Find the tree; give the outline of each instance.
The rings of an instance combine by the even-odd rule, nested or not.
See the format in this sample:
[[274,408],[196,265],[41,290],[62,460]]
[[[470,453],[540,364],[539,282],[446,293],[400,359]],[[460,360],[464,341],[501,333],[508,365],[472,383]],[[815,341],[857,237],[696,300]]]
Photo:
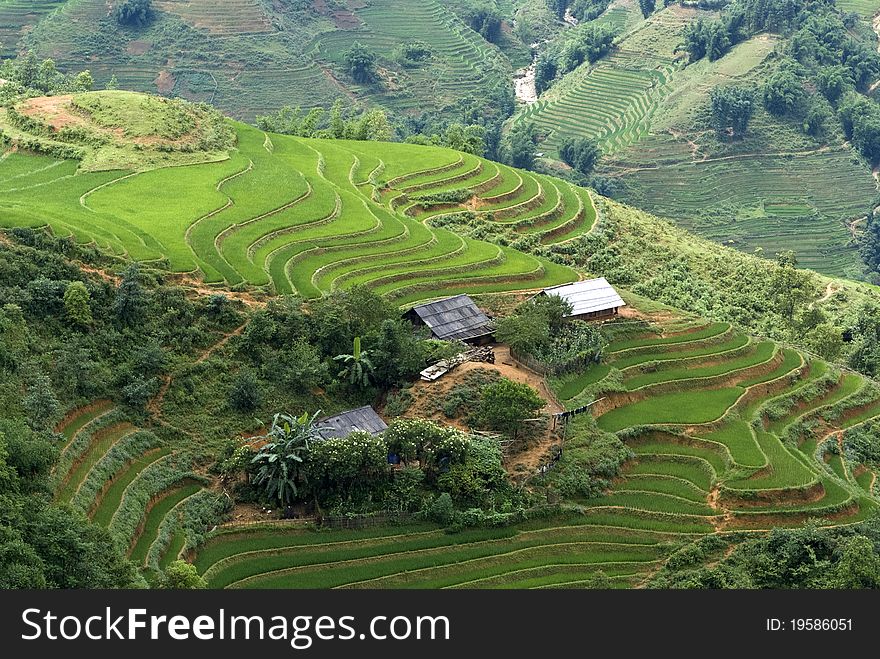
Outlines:
[[721,58],[729,51],[731,44],[727,29],[721,22],[714,22],[709,24],[706,30],[706,35],[707,39],[706,46],[706,51],[710,61],[715,61]]
[[141,27],[147,24],[152,16],[152,0],[120,0],[113,12],[117,22],[123,25],[132,25]]
[[827,121],[830,117],[831,113],[826,105],[821,103],[814,103],[810,108],[804,119],[803,126],[804,132],[812,136],[816,136],[822,133]]
[[92,91],[94,84],[94,80],[89,70],[85,70],[77,74],[74,80],[74,87],[77,92],[87,92]]
[[90,298],[89,293],[83,282],[79,281],[73,281],[68,285],[63,297],[66,318],[72,324],[81,328],[86,328],[92,325],[93,319],[90,304],[89,305]]
[[730,130],[734,134],[744,133],[754,112],[754,91],[744,86],[714,87],[711,92],[711,108],[712,122],[719,133]]
[[350,354],[344,354],[334,357],[334,360],[340,362],[344,365],[342,370],[339,372],[338,377],[345,379],[351,384],[358,387],[365,388],[371,384],[375,368],[370,358],[370,352],[361,349],[361,339],[359,336],[354,338],[353,343],[353,352]]
[[529,169],[533,167],[535,160],[534,127],[530,124],[518,124],[511,131],[508,138],[509,150],[509,160],[511,165],[524,169]]
[[119,82],[117,77],[114,72],[105,87],[106,90],[115,90],[119,89]]
[[765,106],[769,112],[778,115],[790,113],[798,106],[804,97],[805,93],[802,82],[792,71],[783,70],[776,73],[769,78],[763,87],[762,92]]
[[768,287],[769,297],[776,302],[779,313],[791,323],[796,311],[804,304],[813,299],[816,293],[816,287],[813,275],[808,271],[798,270],[796,267],[798,263],[793,252],[789,250],[777,255],[777,266],[770,279]]
[[602,153],[598,143],[595,139],[579,138],[566,138],[563,142],[559,150],[560,156],[564,162],[585,176],[589,176],[593,171]]
[[468,7],[465,19],[471,29],[480,34],[483,38],[492,43],[497,43],[501,35],[502,18],[497,9],[492,4],[484,3],[477,3],[471,2]]
[[208,587],[207,582],[198,572],[194,565],[182,560],[176,560],[168,565],[159,578],[157,585],[158,589],[184,590],[205,589]]
[[880,558],[872,541],[867,537],[859,535],[849,539],[835,568],[832,580],[834,587],[844,589],[873,589],[880,588]]
[[251,482],[262,490],[267,499],[276,500],[282,507],[294,502],[306,481],[305,459],[310,449],[311,443],[321,438],[315,423],[318,413],[310,417],[305,413],[297,418],[280,413],[275,415],[269,432],[263,436],[250,438],[249,443],[257,440],[265,442],[251,461]]
[[365,84],[373,82],[376,78],[376,55],[368,50],[359,42],[355,42],[351,48],[345,52],[344,57],[349,73],[355,82]]
[[529,355],[548,345],[550,341],[550,334],[548,326],[544,318],[535,314],[517,314],[497,320],[495,335],[498,342],[508,345],[513,352],[522,355]]
[[813,328],[803,336],[803,340],[808,349],[815,353],[824,359],[831,361],[837,360],[844,348],[844,344],[841,331],[829,323],[822,323]]
[[53,427],[58,418],[61,409],[61,405],[53,391],[50,379],[42,373],[35,377],[22,401],[22,405],[27,415],[28,423],[34,430],[45,430]]
[[255,373],[250,370],[244,370],[237,375],[232,384],[229,391],[229,404],[232,409],[242,413],[249,413],[258,409],[262,402],[262,393],[259,380]]
[[138,263],[134,263],[123,271],[121,280],[114,304],[114,311],[118,320],[125,325],[132,326],[139,323],[145,316],[147,296],[140,281],[140,269]]
[[639,0],[639,5],[642,13],[645,18],[648,18],[652,14],[653,14],[656,8],[656,0]]
[[498,382],[484,387],[477,415],[485,426],[511,435],[515,437],[524,420],[535,417],[545,403],[534,389],[527,384],[515,382],[506,378],[502,378]]
[[485,136],[485,128],[479,125],[471,125],[465,126],[458,123],[453,123],[448,126],[443,135],[442,140],[443,145],[452,149],[475,155],[483,155],[486,149]]
[[852,86],[853,82],[847,69],[842,65],[827,66],[820,69],[815,76],[815,81],[819,90],[829,101],[834,102],[838,100],[847,88]]

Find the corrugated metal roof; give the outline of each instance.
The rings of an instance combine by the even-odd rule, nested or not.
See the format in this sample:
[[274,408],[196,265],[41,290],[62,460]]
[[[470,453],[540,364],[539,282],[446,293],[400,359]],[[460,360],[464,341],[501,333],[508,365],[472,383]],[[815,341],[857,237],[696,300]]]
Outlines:
[[431,330],[436,338],[446,340],[464,340],[476,338],[491,334],[494,330],[494,323],[479,309],[468,295],[459,295],[445,299],[417,306],[412,309]]
[[614,288],[602,277],[544,289],[543,293],[547,295],[557,295],[569,302],[573,308],[568,317],[581,315],[592,312],[603,311],[627,305]]
[[368,432],[374,435],[379,434],[387,429],[387,425],[369,405],[341,413],[337,415],[326,417],[316,422],[319,433],[323,439],[336,438],[343,438],[355,431],[361,431]]

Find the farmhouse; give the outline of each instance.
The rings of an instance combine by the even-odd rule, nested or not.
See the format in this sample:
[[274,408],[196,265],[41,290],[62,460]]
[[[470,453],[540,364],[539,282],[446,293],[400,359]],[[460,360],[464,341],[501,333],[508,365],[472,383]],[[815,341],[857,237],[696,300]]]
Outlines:
[[415,326],[428,326],[434,338],[444,340],[458,340],[479,344],[491,341],[494,330],[494,323],[476,305],[468,295],[460,295],[413,307],[405,315]]
[[537,295],[556,295],[569,302],[572,307],[572,312],[565,317],[583,320],[593,320],[609,318],[617,315],[619,308],[626,304],[615,289],[603,278],[586,280],[545,289]]
[[338,438],[343,438],[356,431],[368,432],[374,435],[380,434],[386,430],[388,426],[378,415],[370,405],[320,419],[316,424],[319,434],[323,439]]

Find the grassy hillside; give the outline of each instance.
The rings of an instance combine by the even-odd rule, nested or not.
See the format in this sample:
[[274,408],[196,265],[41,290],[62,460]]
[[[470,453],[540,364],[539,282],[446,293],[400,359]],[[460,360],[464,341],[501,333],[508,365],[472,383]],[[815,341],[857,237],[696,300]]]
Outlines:
[[[270,285],[276,293],[294,293],[307,298],[362,283],[400,302],[455,292],[484,292],[532,289],[574,280],[577,276],[569,268],[498,245],[461,236],[433,223],[440,214],[472,207],[477,216],[551,245],[590,230],[596,215],[589,194],[563,183],[442,148],[398,144],[304,139],[270,134],[236,123],[237,148],[204,154],[192,149],[181,120],[195,131],[200,121],[185,114],[191,107],[123,92],[98,93],[24,101],[0,118],[10,146],[0,163],[4,226],[49,226],[56,232],[140,261],[163,261],[173,272],[198,274],[210,283]],[[59,103],[74,104],[77,132],[52,124]],[[34,148],[69,159],[15,152],[17,147]],[[137,122],[125,119],[134,107],[140,112]],[[137,162],[126,162],[120,155],[145,156]],[[95,137],[109,135],[107,145]]]
[[769,255],[792,248],[805,266],[827,274],[859,277],[864,270],[855,248],[853,222],[864,217],[878,192],[870,167],[851,147],[833,118],[817,136],[806,135],[797,119],[768,114],[760,100],[746,134],[733,140],[718,137],[709,120],[710,91],[728,85],[743,85],[758,91],[775,70],[788,43],[781,35],[761,33],[738,44],[718,60],[687,63],[688,55],[681,48],[685,26],[714,14],[673,4],[618,37],[614,52],[594,64],[585,64],[556,83],[534,104],[520,111],[513,122],[532,122],[544,138],[540,146],[550,158],[558,158],[558,148],[566,137],[597,138],[605,154],[598,171],[614,180],[618,198],[659,215],[669,217],[698,234],[749,252],[759,248]]
[[[330,106],[337,97],[360,100],[401,111],[443,107],[468,96],[485,97],[494,86],[509,80],[512,68],[507,56],[472,30],[442,2],[403,3],[381,0],[263,2],[259,0],[229,0],[225,2],[156,0],[151,21],[144,27],[120,26],[110,14],[106,0],[74,0],[32,3],[4,0],[0,4],[0,39],[7,53],[26,47],[41,57],[52,57],[61,69],[80,69],[85,61],[101,87],[115,74],[122,89],[170,95],[210,102],[234,117],[248,120],[287,106]],[[358,41],[379,56],[380,81],[373,85],[357,85],[350,77],[342,55]],[[428,61],[413,67],[402,66],[393,56],[394,47],[407,40],[428,43],[432,54]],[[521,62],[525,48],[512,46],[511,56]]]

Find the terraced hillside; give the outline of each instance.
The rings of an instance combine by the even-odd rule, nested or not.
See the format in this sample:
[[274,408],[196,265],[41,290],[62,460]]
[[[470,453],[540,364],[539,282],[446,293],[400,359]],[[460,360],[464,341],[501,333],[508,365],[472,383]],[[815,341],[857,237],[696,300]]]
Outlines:
[[[833,121],[817,136],[806,135],[797,121],[771,116],[760,102],[745,134],[731,140],[717,136],[707,117],[712,89],[737,83],[759,90],[787,45],[783,36],[763,33],[738,44],[719,60],[690,62],[681,47],[684,27],[708,13],[673,5],[621,33],[611,54],[592,65],[585,64],[556,83],[535,103],[521,110],[513,122],[531,122],[545,139],[539,146],[546,158],[558,159],[558,149],[565,137],[597,138],[605,154],[598,171],[616,181],[615,197],[658,215],[672,218],[693,232],[751,253],[759,247],[767,255],[793,248],[803,266],[831,275],[859,278],[863,269],[853,238],[857,230],[852,224],[865,216],[878,190],[870,167],[851,147]],[[842,8],[872,16],[880,7],[866,1]]]
[[[684,8],[674,5],[660,11],[621,36],[613,53],[592,65],[584,64],[550,89],[535,103],[516,116],[514,122],[531,122],[547,137],[542,144],[550,156],[555,156],[563,140],[570,137],[585,137],[599,140],[606,154],[614,153],[641,139],[648,133],[653,115],[660,101],[669,91],[669,83],[682,62],[676,58],[675,48],[680,43],[685,26],[702,16],[710,16],[710,12]],[[610,15],[602,21],[613,23]]]
[[740,44],[716,62],[700,61],[676,72],[651,116],[651,125],[638,142],[614,153],[603,162],[602,172],[618,181],[621,200],[673,219],[696,233],[749,252],[760,247],[767,255],[794,248],[803,266],[831,275],[857,276],[861,267],[849,224],[866,213],[878,191],[869,167],[833,129],[821,139],[812,138],[790,125],[781,123],[759,106],[745,136],[732,142],[718,139],[700,112],[708,106],[711,89],[726,84],[759,85],[768,56],[781,45],[775,36],[761,35]]
[[873,18],[880,10],[880,3],[876,0],[837,0],[836,5],[842,10],[848,12],[854,12],[865,18]]
[[[170,95],[210,102],[234,117],[246,120],[276,111],[285,106],[328,107],[337,99],[354,99],[396,110],[441,109],[468,96],[486,97],[493,87],[509,79],[513,68],[504,54],[465,25],[449,8],[435,0],[412,4],[381,0],[334,3],[273,3],[257,0],[193,1],[165,0],[153,2],[153,19],[144,27],[120,27],[110,13],[106,0],[64,0],[32,2],[0,1],[0,40],[9,52],[28,48],[41,57],[52,57],[63,70],[79,71],[86,61],[100,88],[115,74],[121,89]],[[381,83],[374,86],[357,85],[350,77],[342,55],[358,40],[380,56]],[[404,40],[427,42],[433,51],[430,60],[416,67],[404,67],[393,58],[393,50]]]
[[56,500],[71,505],[108,530],[120,546],[128,549],[127,556],[140,567],[158,567],[176,559],[183,548],[182,508],[205,488],[208,481],[192,472],[187,460],[163,444],[153,432],[137,428],[127,421],[124,414],[109,401],[97,401],[90,405],[70,411],[56,429],[65,439],[54,474]]
[[604,497],[569,501],[558,515],[501,529],[481,529],[449,534],[425,525],[316,533],[298,525],[265,524],[230,526],[218,531],[197,553],[193,561],[212,586],[230,588],[546,588],[590,586],[600,571],[614,587],[636,587],[647,582],[671,554],[704,536],[800,525],[813,517],[822,525],[854,524],[878,509],[873,474],[866,466],[849,462],[839,450],[838,433],[880,416],[880,387],[852,373],[843,373],[821,361],[785,347],[739,334],[727,324],[678,319],[646,331],[643,324],[630,331],[617,331],[604,364],[550,383],[569,409],[599,397],[594,421],[580,417],[570,431],[564,449],[567,460],[585,448],[584,423],[618,435],[632,452],[619,477]]
[[[137,260],[163,262],[174,272],[199,274],[208,282],[268,286],[277,293],[293,293],[310,299],[337,288],[364,284],[400,302],[458,292],[483,292],[534,289],[577,279],[573,270],[508,248],[466,237],[442,227],[442,217],[471,209],[474,221],[517,236],[533,236],[545,244],[559,243],[590,230],[596,217],[590,193],[563,182],[446,149],[400,144],[314,140],[267,134],[236,123],[237,147],[222,161],[134,171],[84,171],[79,162],[15,151],[17,145],[34,146],[20,127],[7,128],[11,145],[0,161],[0,206],[3,226],[50,226],[53,231]],[[45,151],[70,148],[63,135],[47,127],[48,137],[33,137]],[[130,98],[129,92],[102,93],[104,99]],[[35,122],[48,121],[37,110],[28,116]],[[96,160],[86,144],[85,161]],[[25,113],[31,105],[16,106]]]
[[610,373],[576,393],[577,386],[559,393],[569,396],[569,405],[576,406],[603,389],[603,379],[618,377],[623,386],[609,390],[593,409],[599,428],[621,435],[636,456],[608,497],[585,503],[591,511],[618,505],[627,507],[626,516],[637,516],[666,524],[687,510],[690,523],[710,524],[716,532],[795,525],[813,517],[846,524],[863,518],[877,508],[876,500],[857,484],[852,473],[864,473],[865,466],[849,463],[839,449],[838,433],[880,413],[880,389],[872,382],[791,349],[739,335],[725,324],[718,323],[659,334],[639,334],[613,342],[609,348]]
[[14,55],[16,51],[15,45],[24,37],[28,30],[32,29],[41,19],[64,3],[66,0],[1,0],[0,5],[0,55],[5,57]]

